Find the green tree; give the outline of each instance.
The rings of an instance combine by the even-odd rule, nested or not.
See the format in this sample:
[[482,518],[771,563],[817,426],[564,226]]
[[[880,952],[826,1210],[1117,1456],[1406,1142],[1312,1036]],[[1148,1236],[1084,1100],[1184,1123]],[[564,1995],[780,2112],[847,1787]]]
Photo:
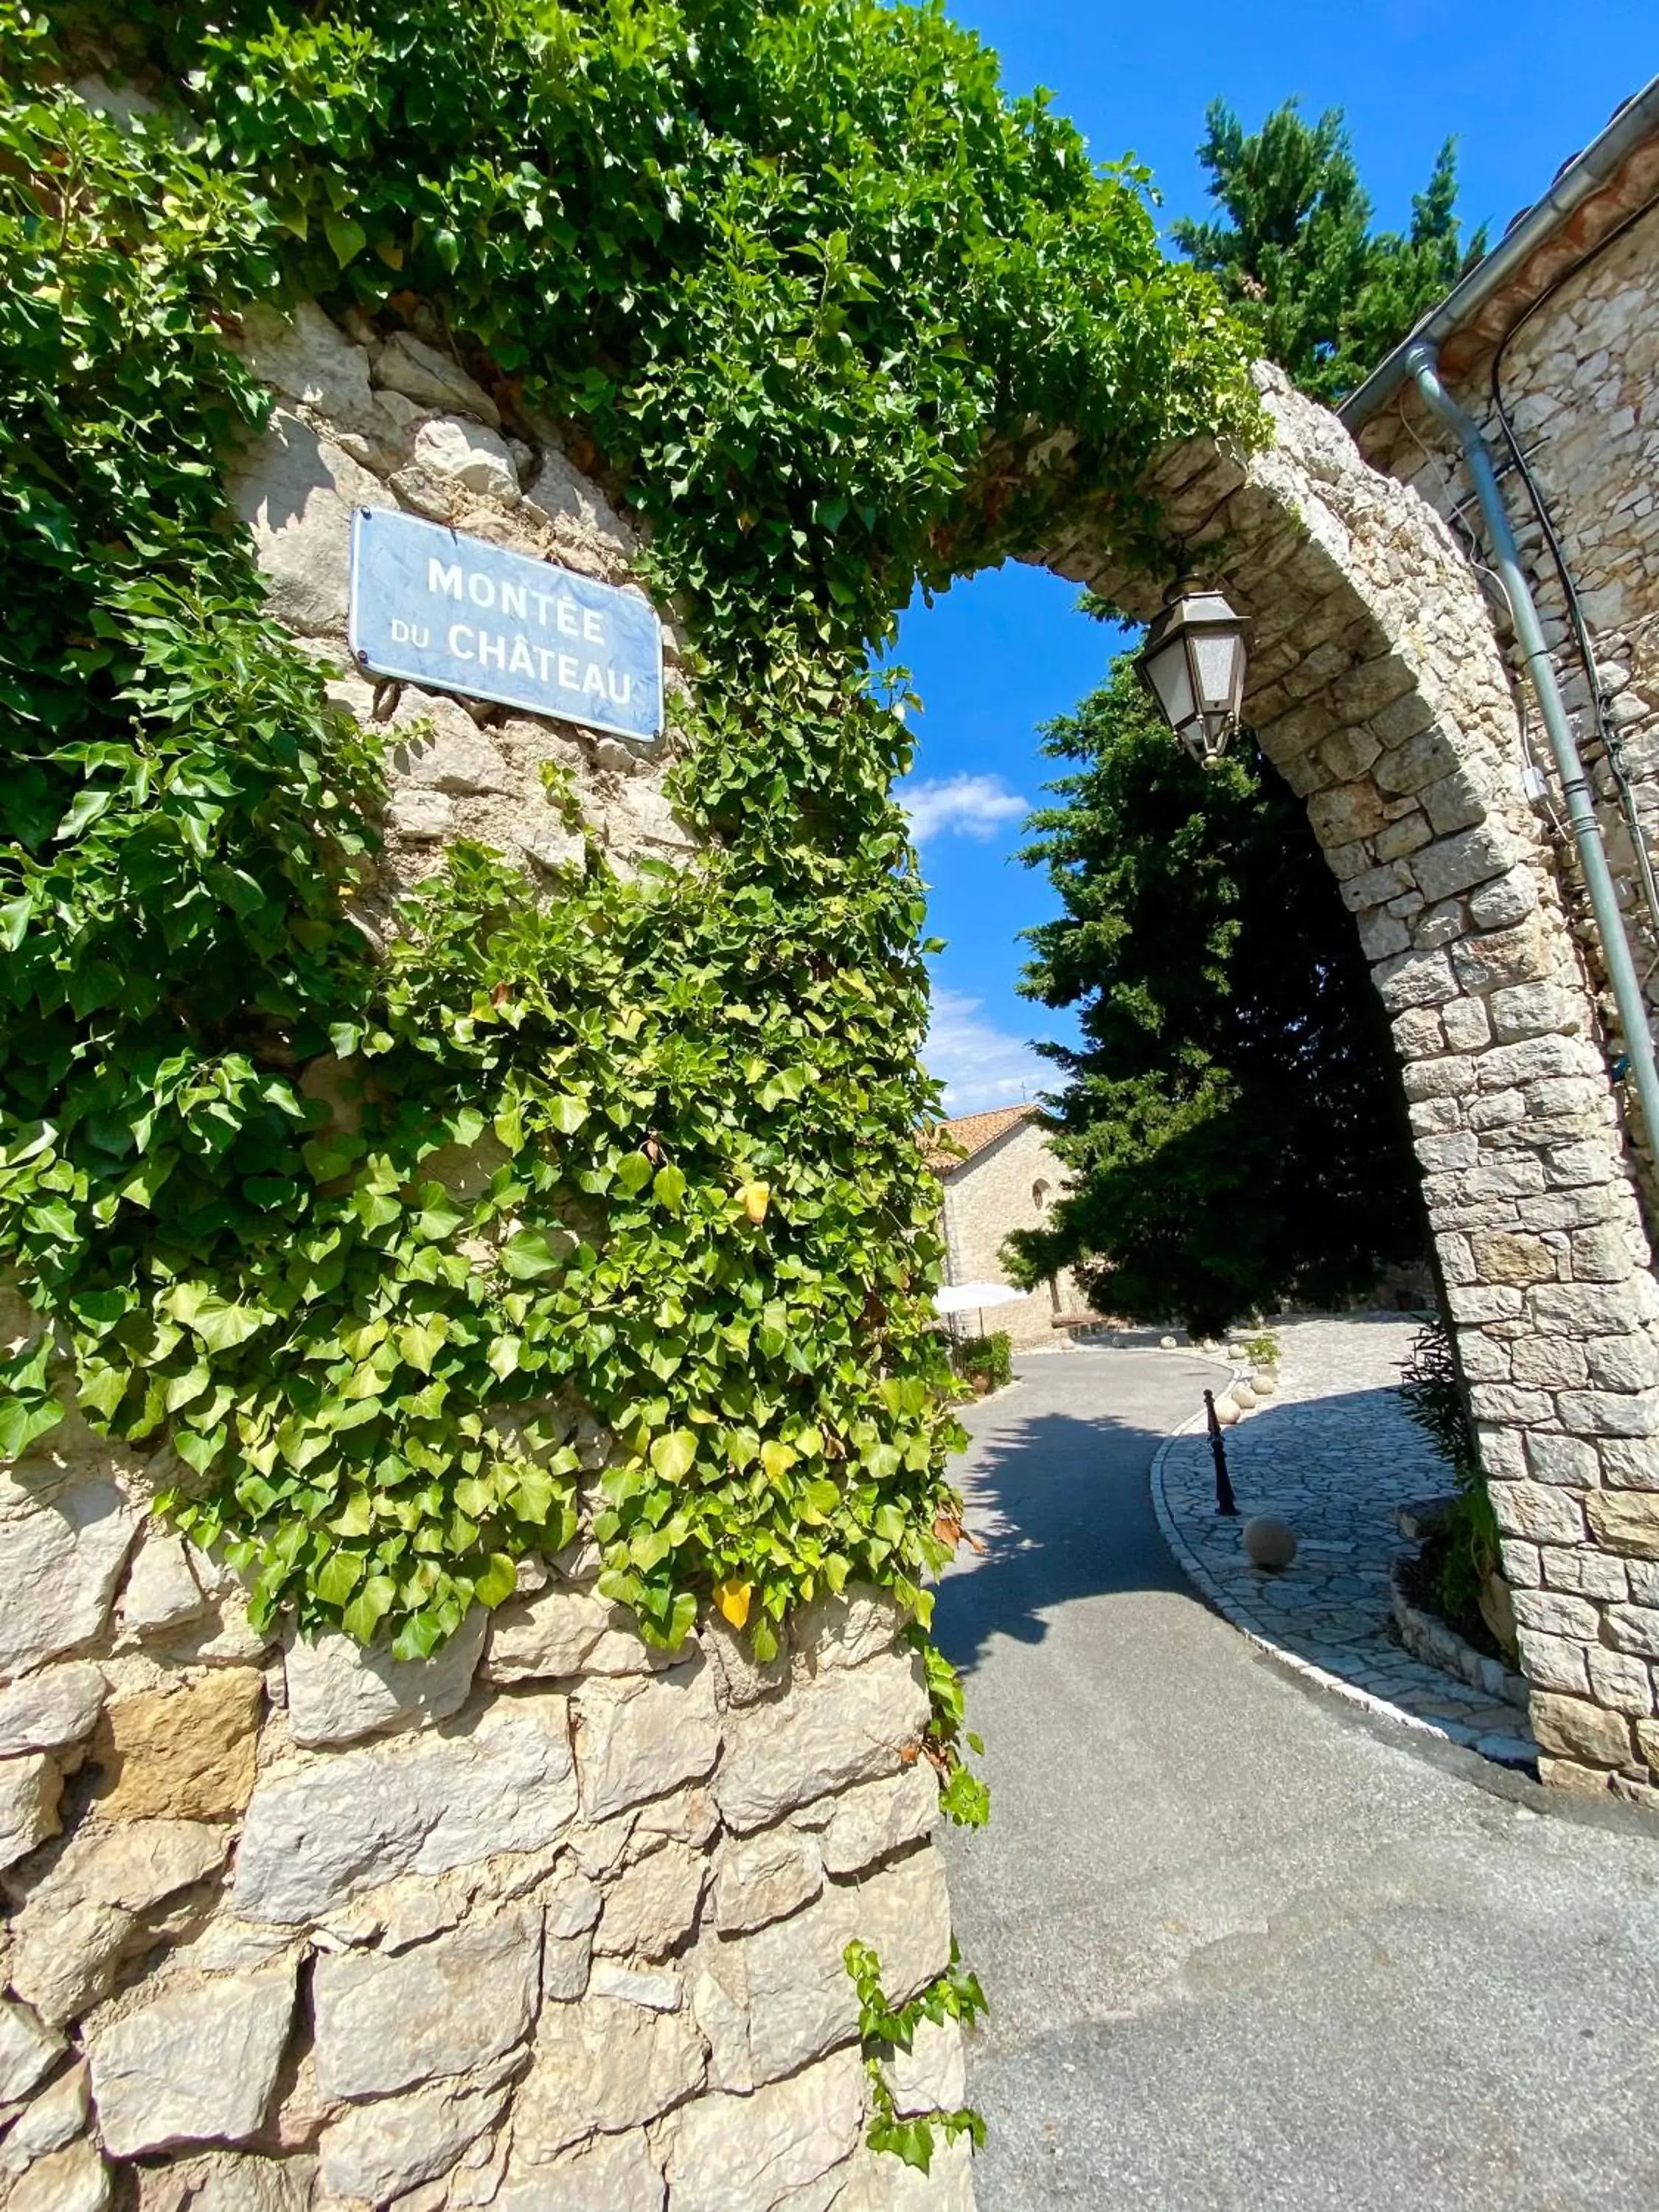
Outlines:
[[1249,135],[1224,101],[1212,103],[1199,157],[1211,175],[1210,196],[1224,213],[1225,221],[1178,220],[1171,228],[1177,246],[1200,267],[1214,274],[1262,353],[1285,368],[1303,391],[1329,404],[1349,392],[1486,250],[1485,228],[1461,244],[1454,141],[1443,144],[1425,191],[1415,197],[1407,233],[1372,230],[1373,205],[1359,179],[1340,109],[1328,110],[1310,125],[1291,98],[1268,115],[1259,131]]
[[1070,1266],[1103,1307],[1139,1319],[1178,1318],[1196,1333],[1217,1332],[1247,1313],[1295,1297],[1328,1303],[1364,1288],[1385,1266],[1423,1251],[1420,1200],[1385,1018],[1335,882],[1322,861],[1301,805],[1269,765],[1246,746],[1207,774],[1172,743],[1125,656],[1075,713],[1047,726],[1044,750],[1078,767],[1052,787],[1061,803],[1036,814],[1026,863],[1044,866],[1064,904],[1061,916],[1030,933],[1036,951],[1021,988],[1048,1006],[1081,1008],[1081,1047],[1042,1046],[1067,1077],[1056,1107],[1056,1147],[1077,1180],[1042,1230],[1017,1235],[1011,1256],[1028,1284]]

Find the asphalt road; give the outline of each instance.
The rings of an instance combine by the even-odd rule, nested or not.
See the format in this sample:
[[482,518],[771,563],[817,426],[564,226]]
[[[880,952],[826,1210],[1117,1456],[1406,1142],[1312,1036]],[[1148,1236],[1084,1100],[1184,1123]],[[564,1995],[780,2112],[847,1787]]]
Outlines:
[[957,1933],[994,2008],[972,2045],[969,2089],[992,2130],[976,2166],[979,2212],[1075,2206],[1115,2212],[1654,2212],[1659,2206],[1659,1827],[1619,1807],[1579,1814],[1473,1756],[1373,1721],[1288,1676],[1203,1606],[1175,1569],[1151,1512],[1146,1474],[1159,1441],[1194,1408],[1216,1370],[1193,1354],[1152,1350],[1083,1351],[1028,1359],[1017,1388],[972,1410],[969,1523],[989,1546],[945,1582],[935,1617],[945,1650],[970,1671],[969,1723],[986,1736],[992,1826],[947,1838]]

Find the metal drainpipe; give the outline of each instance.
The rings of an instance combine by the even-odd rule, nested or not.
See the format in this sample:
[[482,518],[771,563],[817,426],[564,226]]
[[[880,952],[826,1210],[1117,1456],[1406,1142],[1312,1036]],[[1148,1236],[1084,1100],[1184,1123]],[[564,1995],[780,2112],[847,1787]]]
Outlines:
[[1437,375],[1438,349],[1430,341],[1418,340],[1407,348],[1404,365],[1430,409],[1457,435],[1485,518],[1493,565],[1504,589],[1526,669],[1530,676],[1554,757],[1621,1025],[1646,1137],[1650,1146],[1659,1146],[1659,1073],[1647,1010],[1622,919],[1588,781],[1566,714],[1489,452],[1479,424],[1445,390]]

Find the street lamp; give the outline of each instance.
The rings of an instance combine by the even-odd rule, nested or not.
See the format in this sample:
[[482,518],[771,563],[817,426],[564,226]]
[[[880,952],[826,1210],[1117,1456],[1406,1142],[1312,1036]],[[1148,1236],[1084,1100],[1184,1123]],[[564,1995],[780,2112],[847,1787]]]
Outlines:
[[1241,725],[1246,661],[1243,635],[1246,625],[1219,592],[1176,583],[1150,629],[1136,666],[1177,739],[1204,768],[1214,768]]

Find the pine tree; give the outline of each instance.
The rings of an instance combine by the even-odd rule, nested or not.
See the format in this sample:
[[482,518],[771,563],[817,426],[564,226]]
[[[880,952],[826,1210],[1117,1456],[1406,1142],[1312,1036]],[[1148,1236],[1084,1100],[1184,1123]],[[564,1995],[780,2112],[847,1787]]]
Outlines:
[[1388,1028],[1352,926],[1297,798],[1248,745],[1207,773],[1173,743],[1126,657],[1077,711],[1045,729],[1044,750],[1077,768],[1052,787],[1061,803],[1036,814],[1027,864],[1045,866],[1065,912],[1030,933],[1036,953],[1021,988],[1047,1006],[1080,1007],[1081,1048],[1042,1047],[1065,1073],[1054,1142],[1076,1179],[1042,1229],[1013,1239],[1014,1266],[1029,1283],[1070,1266],[1105,1310],[1210,1333],[1293,1297],[1328,1304],[1370,1286],[1385,1267],[1423,1252],[1421,1197]]
[[1226,221],[1177,221],[1171,228],[1176,244],[1193,262],[1216,275],[1236,313],[1255,333],[1260,348],[1311,396],[1330,404],[1352,388],[1486,250],[1484,228],[1462,248],[1457,214],[1455,143],[1443,143],[1425,189],[1415,198],[1407,234],[1372,230],[1373,204],[1360,180],[1340,109],[1329,109],[1310,125],[1292,98],[1269,114],[1258,132],[1248,135],[1224,101],[1212,102],[1199,157],[1211,176],[1210,192]]

